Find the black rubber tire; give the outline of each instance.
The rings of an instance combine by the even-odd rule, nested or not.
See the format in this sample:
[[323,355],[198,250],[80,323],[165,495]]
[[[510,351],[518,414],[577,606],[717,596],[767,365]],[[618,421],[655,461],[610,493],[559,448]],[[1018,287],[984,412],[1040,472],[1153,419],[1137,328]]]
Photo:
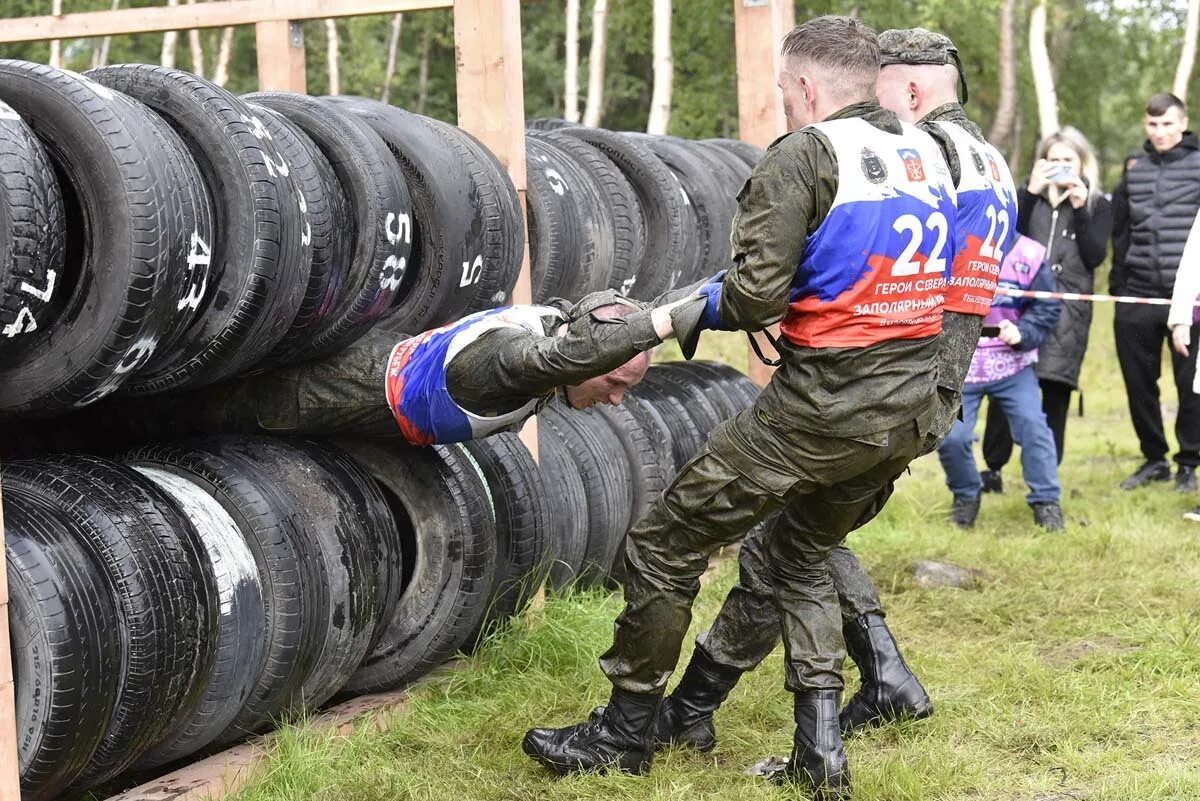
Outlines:
[[59,794],[76,779],[100,744],[115,706],[120,677],[120,622],[107,580],[76,539],[71,520],[47,500],[6,484],[3,509],[9,598],[8,613],[14,681],[17,743],[22,798],[28,801],[43,801]]
[[214,575],[198,533],[172,500],[155,486],[130,468],[94,457],[61,456],[35,461],[12,462],[4,467],[4,482],[54,503],[71,518],[84,547],[105,574],[119,613],[122,638],[120,685],[114,711],[100,743],[73,786],[81,790],[115,776],[135,762],[197,704],[216,655],[218,600]]
[[564,128],[561,133],[579,138],[597,148],[617,165],[635,191],[645,222],[645,250],[634,274],[632,283],[622,289],[630,297],[642,300],[650,300],[677,285],[682,276],[691,275],[698,247],[694,235],[695,225],[692,212],[686,203],[678,180],[667,166],[646,146],[634,138],[620,133],[583,127]]
[[10,106],[0,100],[0,349],[6,354],[15,353],[28,338],[28,334],[46,325],[49,312],[48,303],[63,271],[66,222],[62,196],[48,156],[30,128]]
[[313,566],[327,589],[315,619],[322,635],[313,640],[313,659],[297,688],[280,713],[287,718],[314,710],[338,692],[365,656],[381,613],[375,567],[377,531],[393,522],[382,493],[371,478],[344,454],[302,439],[246,436],[220,438],[222,452],[236,453],[256,463],[260,478],[273,482],[292,503],[291,515],[298,520],[300,530],[309,538],[316,558]]
[[320,562],[309,539],[299,529],[299,523],[291,513],[292,501],[272,482],[264,480],[256,463],[236,453],[222,449],[217,442],[209,441],[168,446],[156,445],[134,450],[123,458],[128,465],[152,467],[181,476],[209,493],[234,520],[255,558],[266,616],[264,655],[258,670],[253,672],[249,695],[225,728],[210,744],[226,745],[269,724],[289,702],[311,665],[320,616],[314,611],[324,608],[323,589],[313,567]]
[[695,152],[693,143],[673,137],[643,135],[647,145],[671,170],[679,181],[691,208],[696,226],[693,237],[697,245],[696,257],[690,268],[676,281],[676,286],[686,286],[713,275],[731,264],[729,236],[735,207],[732,193],[727,193],[720,168]]
[[246,99],[275,110],[302,128],[325,156],[335,172],[339,189],[347,198],[341,234],[349,239],[341,244],[349,251],[341,251],[330,293],[324,300],[325,318],[310,335],[311,346],[305,357],[315,358],[335,352],[353,343],[405,298],[415,273],[414,234],[414,210],[408,187],[390,151],[378,134],[344,106],[324,99],[283,92],[265,92],[246,95]]
[[496,561],[496,525],[488,504],[486,487],[459,446],[409,447],[397,441],[339,440],[335,442],[376,479],[389,503],[405,546],[405,588],[395,608],[385,615],[390,625],[344,687],[350,693],[380,691],[410,683],[462,650],[484,616]]
[[702,440],[725,419],[728,402],[720,391],[715,389],[694,371],[689,369],[686,362],[675,362],[671,368],[656,365],[649,370],[643,381],[651,386],[657,385],[681,400],[702,436]]
[[[613,216],[592,173],[569,152],[557,143],[544,136],[527,136],[528,224],[530,235],[531,271],[534,282],[534,303],[544,303],[555,296],[576,302],[588,293],[608,288],[612,280],[614,239],[615,233]],[[585,143],[568,139],[571,143],[590,149]]]
[[561,592],[574,587],[584,567],[589,539],[589,523],[587,497],[579,467],[560,438],[553,432],[539,427],[539,469],[550,500],[551,518],[546,536],[552,556],[548,578],[548,588]]
[[143,102],[167,121],[183,139],[204,177],[217,217],[218,236],[210,243],[211,277],[196,319],[175,349],[150,361],[125,388],[132,394],[148,394],[202,386],[240,374],[259,363],[286,334],[302,302],[307,283],[312,251],[304,247],[299,197],[286,177],[270,131],[241,100],[218,86],[183,71],[155,66],[134,64],[105,66],[87,73],[91,79]]
[[[622,291],[631,286],[645,249],[645,226],[638,199],[632,187],[617,166],[606,156],[583,140],[555,131],[527,131],[527,136],[553,145],[574,159],[592,179],[592,183],[597,192],[598,204],[595,234],[598,240],[594,245],[597,249],[596,262],[599,271],[610,271],[608,284],[598,289],[609,288]],[[606,264],[611,258],[611,271]]]
[[692,393],[701,393],[709,405],[705,411],[713,412],[711,419],[706,414],[697,418],[697,425],[703,427],[711,423],[714,427],[717,423],[733,416],[740,410],[739,405],[729,394],[728,387],[723,378],[710,370],[708,365],[691,361],[681,362],[665,362],[654,365],[657,372],[656,380],[664,380],[669,377],[672,383],[685,399]]
[[703,443],[706,435],[696,423],[685,402],[673,388],[656,381],[650,382],[644,380],[628,392],[625,396],[651,405],[670,433],[670,440],[675,472],[681,469],[695,454]]
[[63,267],[42,328],[28,336],[20,353],[0,364],[0,416],[42,417],[89,404],[118,389],[153,355],[178,313],[177,302],[188,291],[187,253],[193,235],[203,223],[186,203],[188,195],[178,177],[187,167],[176,162],[181,152],[160,135],[148,110],[126,97],[76,74],[22,61],[0,60],[0,96],[27,120],[47,151],[62,193],[67,224]]
[[262,667],[267,626],[263,591],[254,555],[236,522],[214,497],[188,478],[156,467],[141,466],[134,468],[173,499],[198,532],[213,570],[219,597],[219,612],[216,656],[210,673],[205,677],[203,694],[192,711],[178,722],[163,740],[144,754],[135,767],[140,770],[147,770],[178,760],[207,746],[227,727],[249,696],[255,679]]
[[[479,633],[485,632],[490,625],[504,621],[524,610],[546,577],[552,556],[547,547],[547,537],[553,512],[542,475],[531,455],[515,433],[501,433],[464,443],[467,453],[473,458],[486,481],[495,514],[497,549],[496,568],[486,614]],[[471,642],[478,640],[478,634],[467,640]]]
[[481,215],[485,230],[485,248],[483,252],[483,270],[474,296],[465,311],[474,312],[510,305],[512,301],[512,292],[518,278],[525,247],[525,229],[519,196],[507,171],[494,155],[477,139],[465,130],[431,118],[429,122],[450,138],[457,138],[475,157],[476,165],[471,168],[481,194],[475,204],[485,212]]
[[460,137],[447,135],[444,124],[375,101],[339,98],[339,104],[370,125],[391,150],[413,197],[413,234],[412,255],[401,292],[389,315],[379,324],[389,330],[411,334],[457,319],[471,306],[485,271],[496,267],[484,260],[490,246],[488,233],[500,226],[501,209],[484,176],[485,167]]
[[286,334],[263,359],[262,366],[276,366],[306,360],[312,350],[311,334],[328,309],[325,305],[335,273],[348,259],[350,243],[346,230],[347,220],[346,199],[329,162],[302,128],[274,109],[253,102],[244,96],[243,100],[257,118],[264,122],[288,170],[287,177],[296,193],[302,225],[301,245],[307,253],[309,267],[308,279],[300,305]]
[[690,370],[697,379],[718,391],[726,402],[727,417],[731,417],[754,404],[760,392],[760,388],[746,376],[734,368],[722,363],[703,360],[693,360],[685,363],[675,362],[665,362],[658,365],[681,372]]
[[525,124],[527,130],[544,131],[550,131],[578,125],[562,118],[535,118],[526,120]]
[[603,419],[580,413],[565,406],[552,404],[539,413],[539,422],[564,445],[577,465],[582,478],[587,502],[588,542],[584,563],[578,581],[582,586],[601,584],[609,573],[617,549],[627,529],[633,492],[630,467],[621,444]]
[[742,186],[752,173],[752,167],[729,149],[712,140],[689,143],[696,148],[698,153],[708,157],[715,163],[721,163],[724,185],[730,197],[735,199]]
[[764,150],[752,144],[740,140],[725,138],[715,138],[702,141],[715,144],[734,154],[753,170],[764,154]]
[[623,405],[602,405],[580,414],[597,417],[606,423],[622,449],[631,472],[631,500],[627,522],[617,541],[606,579],[619,583],[623,582],[625,575],[624,552],[625,533],[639,520],[661,496],[675,474],[673,459],[668,443],[655,426],[643,424],[643,419]]

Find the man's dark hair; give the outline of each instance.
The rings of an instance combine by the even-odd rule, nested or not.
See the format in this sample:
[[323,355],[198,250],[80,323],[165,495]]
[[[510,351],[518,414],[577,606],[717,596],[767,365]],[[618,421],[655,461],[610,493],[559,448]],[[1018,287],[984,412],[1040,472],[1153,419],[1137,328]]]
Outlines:
[[1186,106],[1183,100],[1171,93],[1166,92],[1153,95],[1148,100],[1145,109],[1146,114],[1153,117],[1157,117],[1166,113],[1172,108],[1178,108],[1182,114],[1186,114]]
[[792,29],[784,38],[781,50],[784,57],[790,56],[813,64],[828,71],[841,92],[864,98],[873,97],[881,60],[878,39],[874,29],[852,16],[826,15],[814,18]]

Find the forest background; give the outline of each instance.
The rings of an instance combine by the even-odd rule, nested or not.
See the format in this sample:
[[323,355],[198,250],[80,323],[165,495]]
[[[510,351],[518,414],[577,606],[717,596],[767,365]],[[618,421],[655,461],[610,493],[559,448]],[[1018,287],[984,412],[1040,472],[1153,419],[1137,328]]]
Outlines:
[[[947,33],[959,47],[970,90],[967,110],[1009,158],[1016,176],[1027,173],[1041,131],[1056,124],[1076,126],[1091,140],[1100,159],[1106,190],[1116,182],[1125,156],[1140,147],[1143,106],[1148,95],[1178,87],[1192,107],[1200,97],[1191,80],[1195,25],[1184,0],[866,0],[858,2],[797,2],[796,21],[827,13],[855,14],[877,29],[920,26]],[[593,105],[590,122],[615,130],[657,130],[688,138],[737,137],[732,0],[527,0],[522,5],[526,117],[571,117]],[[313,94],[351,94],[383,99],[416,112],[451,121],[456,118],[452,12],[445,10],[304,22],[309,90]],[[257,89],[254,26],[227,29],[0,45],[0,57],[22,58],[82,71],[105,62],[170,63],[222,83],[237,94]],[[200,2],[206,0],[0,0],[0,18]],[[604,31],[603,48],[595,47],[598,28]]]

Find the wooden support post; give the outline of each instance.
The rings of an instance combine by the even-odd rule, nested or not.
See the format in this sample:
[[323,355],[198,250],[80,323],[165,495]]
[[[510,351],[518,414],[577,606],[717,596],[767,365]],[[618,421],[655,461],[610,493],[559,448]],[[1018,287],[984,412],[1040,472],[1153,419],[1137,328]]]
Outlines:
[[[737,84],[739,113],[739,133],[741,139],[763,148],[788,130],[776,84],[780,65],[780,44],[785,34],[794,26],[794,9],[792,0],[734,0]],[[765,365],[751,352],[749,360],[749,375],[758,385],[765,385],[770,379],[773,370]],[[772,356],[775,352],[762,336],[757,336],[765,355]],[[777,336],[779,327],[773,326],[772,331]]]
[[[530,303],[532,299],[528,239],[528,227],[525,223],[526,167],[521,29],[519,0],[454,0],[454,16],[458,117],[460,127],[477,137],[499,160],[506,169],[518,192],[526,234],[526,244],[518,280],[513,293],[513,303]],[[537,459],[536,419],[531,419],[521,431],[522,440]]]
[[303,30],[301,22],[285,20],[270,20],[256,23],[256,42],[259,86],[260,90],[277,90],[304,93],[307,87]]
[[3,547],[4,539],[4,527],[2,507],[2,497],[0,497],[0,801],[20,801],[19,774],[19,758],[17,742],[13,671],[11,659],[6,553]]

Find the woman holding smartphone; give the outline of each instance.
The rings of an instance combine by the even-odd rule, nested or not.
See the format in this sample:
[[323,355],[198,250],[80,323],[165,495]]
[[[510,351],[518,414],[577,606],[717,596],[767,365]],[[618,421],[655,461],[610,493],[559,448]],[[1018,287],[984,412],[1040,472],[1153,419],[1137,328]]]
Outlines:
[[[1098,164],[1089,142],[1076,128],[1068,127],[1049,135],[1040,144],[1027,186],[1018,188],[1018,232],[1047,246],[1046,262],[1055,275],[1059,292],[1092,293],[1095,271],[1105,258],[1113,223],[1111,204],[1099,190]],[[1065,300],[1057,326],[1040,349],[1039,361],[1034,367],[1042,393],[1042,405],[1054,437],[1058,462],[1062,460],[1067,415],[1072,391],[1077,390],[1081,364],[1086,351],[1092,315],[1091,303]],[[983,491],[1002,492],[1001,469],[1011,457],[1013,442],[1006,419],[998,405],[989,403],[983,448],[987,470],[982,472]]]

